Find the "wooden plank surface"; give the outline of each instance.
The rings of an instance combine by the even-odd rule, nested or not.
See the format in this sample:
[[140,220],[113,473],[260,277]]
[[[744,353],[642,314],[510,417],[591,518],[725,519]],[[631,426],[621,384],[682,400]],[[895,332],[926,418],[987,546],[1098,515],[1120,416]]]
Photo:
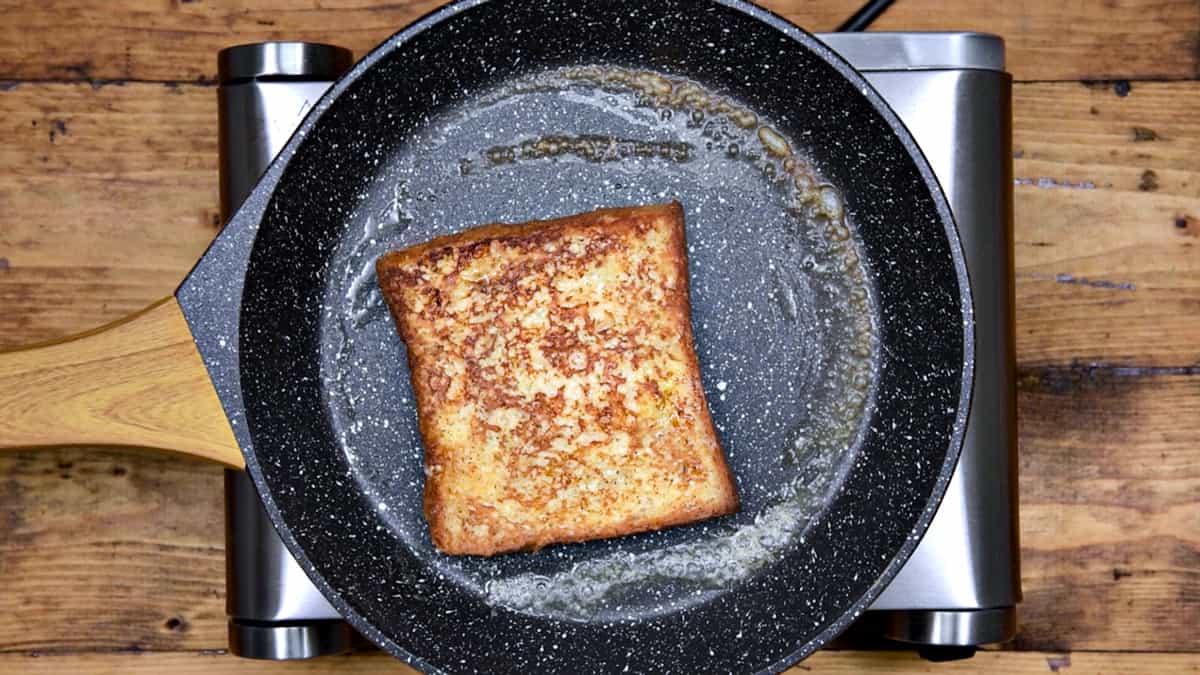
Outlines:
[[[1184,337],[1200,333],[1200,170],[1190,158],[1200,155],[1200,108],[1182,103],[1200,97],[1200,83],[1137,83],[1125,97],[1107,88],[1068,83],[1018,85],[1015,90],[1015,226],[1019,347],[1022,364],[1092,363],[1159,367],[1200,365],[1200,341]],[[215,92],[208,87],[134,84],[96,88],[81,84],[24,83],[0,93],[0,217],[0,349],[52,338],[114,320],[170,292],[198,257],[217,230]]]
[[1147,0],[1008,0],[1000,3],[993,0],[899,0],[872,26],[872,30],[975,30],[1003,35],[1008,49],[1008,69],[1018,80],[1191,79],[1197,76],[1200,17],[1200,4],[1192,0],[1171,1]]
[[220,468],[210,464],[134,450],[63,450],[10,453],[0,458],[0,570],[6,580],[0,603],[0,652],[29,651],[199,650],[225,647],[223,482]]
[[[1022,370],[1019,400],[1021,420],[1021,519],[1025,600],[1015,648],[1052,651],[1089,650],[1152,650],[1200,652],[1200,516],[1196,503],[1200,488],[1200,378],[1183,375],[1134,375],[1037,368]],[[0,457],[0,476],[5,476],[0,501],[7,518],[0,523],[0,570],[8,583],[0,604],[0,651],[216,649],[224,645],[221,476],[217,467],[130,451],[81,449],[22,453]]]
[[[1179,674],[1200,672],[1200,659],[1192,654],[1078,652],[1074,653],[1030,652],[1021,653],[983,652],[969,660],[944,663],[926,663],[910,652],[851,652],[825,651],[815,655],[801,665],[785,672],[792,675],[809,672],[888,675],[904,673],[923,673],[937,675],[967,673],[988,673],[992,675],[1013,675],[1029,673],[1093,674],[1098,675]],[[382,654],[324,657],[307,661],[289,662],[254,661],[238,659],[220,651],[194,652],[68,655],[42,654],[0,654],[0,672],[21,672],[29,675],[56,674],[75,668],[97,675],[220,673],[255,675],[308,675],[314,673],[343,673],[400,675],[416,672]]]
[[139,84],[98,88],[79,84],[21,84],[0,91],[0,275],[0,349],[55,338],[115,320],[171,293],[219,229],[217,172],[216,91],[210,87]]
[[[438,0],[402,0],[398,2],[371,2],[367,0],[275,0],[260,4],[239,0],[59,0],[41,3],[0,0],[0,80],[101,80],[212,81],[215,77],[215,52],[233,44],[273,39],[311,40],[344,45],[361,55],[397,30],[441,4]],[[1071,0],[1067,2],[964,0],[904,0],[895,4],[873,28],[879,30],[977,30],[1001,33],[1008,41],[1010,69],[1019,80],[1170,78],[1193,78],[1197,71],[1200,6],[1192,0]],[[811,31],[831,31],[861,5],[863,0],[767,0],[761,4]]]
[[[985,652],[971,661],[933,666],[905,653],[821,652],[803,667],[826,672],[1198,672],[1200,663],[1200,340],[1200,175],[1194,161],[1200,149],[1200,82],[1025,83],[1014,91],[1015,208],[1024,601],[1018,638],[1002,652]],[[58,0],[41,4],[0,0],[0,81],[0,103],[0,349],[60,336],[118,318],[170,292],[217,231],[214,53],[220,46],[268,38],[320,39],[365,49],[437,2],[374,3],[369,0],[278,0],[252,5],[231,0]],[[278,664],[238,660],[225,654],[221,473],[217,467],[129,450],[65,449],[0,456],[0,572],[7,582],[0,598],[0,672],[406,672],[384,655]],[[1200,2],[1193,0],[1014,2],[899,0],[876,28],[973,28],[1005,33],[1012,69],[1019,79],[1194,79],[1200,54]],[[829,29],[859,1],[774,0],[768,6],[815,30]]]
[[1020,609],[1020,628],[1014,648],[1047,650],[1080,649],[1200,651],[1200,553],[1200,406],[1200,379],[1194,375],[1158,375],[1143,371],[1126,374],[1108,369],[1022,368],[1018,396],[1020,428],[1020,516],[1024,601]]
[[1194,159],[1200,155],[1200,108],[1183,103],[1200,95],[1200,85],[1194,82],[1134,84],[1124,97],[1109,88],[1062,83],[1017,85],[1014,91],[1015,246],[1019,356],[1022,364],[1099,363],[1150,366],[1187,366],[1200,364],[1200,340],[1186,338],[1200,334],[1200,168]]

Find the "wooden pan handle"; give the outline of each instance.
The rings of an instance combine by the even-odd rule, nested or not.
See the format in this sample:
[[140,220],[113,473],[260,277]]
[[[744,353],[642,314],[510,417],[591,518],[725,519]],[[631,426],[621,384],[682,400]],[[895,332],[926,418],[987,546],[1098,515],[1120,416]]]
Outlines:
[[153,448],[195,456],[239,468],[244,467],[243,458],[178,303],[172,296],[132,316],[81,335],[0,354],[0,450],[63,445],[115,445]]

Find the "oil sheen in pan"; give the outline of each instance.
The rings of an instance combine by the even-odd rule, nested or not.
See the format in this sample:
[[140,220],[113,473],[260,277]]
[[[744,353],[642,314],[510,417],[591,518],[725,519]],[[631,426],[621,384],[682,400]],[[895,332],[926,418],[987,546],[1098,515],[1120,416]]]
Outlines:
[[[334,275],[322,322],[322,370],[330,408],[350,468],[348,479],[357,481],[401,541],[437,575],[510,610],[577,621],[605,621],[677,610],[706,600],[772,565],[809,526],[851,462],[872,390],[876,345],[872,293],[840,195],[767,120],[695,83],[649,72],[596,67],[555,70],[524,79],[434,118],[393,156],[382,158],[376,180],[388,187],[386,201],[365,201],[348,225],[356,232],[330,259],[325,273]],[[741,493],[742,511],[724,519],[646,534],[485,559],[443,556],[433,549],[421,510],[422,454],[405,355],[377,288],[372,265],[380,254],[474,225],[561,216],[602,207],[660,202],[678,198],[686,212],[692,316],[706,396]]]

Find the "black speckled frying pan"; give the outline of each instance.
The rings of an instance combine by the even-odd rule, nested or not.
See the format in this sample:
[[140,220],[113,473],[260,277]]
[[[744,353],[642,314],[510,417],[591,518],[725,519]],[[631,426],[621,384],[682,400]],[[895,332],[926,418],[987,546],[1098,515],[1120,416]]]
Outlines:
[[[291,552],[349,622],[388,651],[424,670],[467,672],[743,672],[781,669],[819,648],[862,612],[906,561],[936,510],[959,451],[973,371],[971,301],[956,233],[946,202],[913,140],[864,79],[813,37],[763,10],[735,0],[590,0],[552,5],[531,0],[467,0],[441,9],[399,33],[367,56],[323,98],[178,292],[179,301],[266,508]],[[374,259],[383,252],[477,224],[567,215],[606,206],[672,201],[685,205],[694,329],[707,398],[743,498],[737,515],[654,533],[489,558],[443,556],[433,549],[421,512],[422,456],[404,352],[372,277]]]

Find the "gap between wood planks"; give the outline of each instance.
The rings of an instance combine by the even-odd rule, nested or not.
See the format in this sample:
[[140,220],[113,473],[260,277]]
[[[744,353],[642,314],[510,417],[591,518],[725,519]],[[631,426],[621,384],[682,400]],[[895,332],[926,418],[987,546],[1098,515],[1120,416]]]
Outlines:
[[[339,42],[361,54],[396,31],[442,4],[437,0],[402,0],[398,2],[275,2],[266,7],[208,0],[178,0],[150,5],[142,0],[61,0],[57,2],[14,5],[0,25],[0,74],[10,79],[46,77],[182,79],[213,76],[215,51],[231,44],[270,39],[286,39]],[[1200,6],[1192,0],[1132,0],[1062,3],[1021,0],[999,3],[988,0],[906,0],[896,3],[872,26],[872,30],[981,30],[1001,34],[1007,39],[1010,69],[1018,78],[1057,81],[1085,78],[1196,77],[1198,66]],[[761,0],[761,5],[810,30],[829,30],[851,15],[864,0]],[[77,34],[88,35],[88,40],[70,39]]]
[[101,89],[109,86],[122,87],[128,85],[161,85],[169,88],[187,86],[206,88],[216,87],[220,82],[205,77],[197,80],[139,79],[106,79],[84,78],[48,78],[6,79],[0,80],[0,92],[7,91],[23,85],[74,85],[85,84],[90,86],[94,89]]
[[[987,672],[1001,674],[1094,672],[1150,672],[1167,674],[1193,672],[1200,668],[1198,655],[1163,652],[1019,652],[981,651],[970,659],[932,664],[907,651],[837,651],[823,650],[785,672],[904,673],[914,672],[961,673]],[[45,655],[40,657],[22,654],[0,655],[0,667],[10,666],[28,673],[59,672],[61,668],[72,667],[98,673],[229,672],[290,675],[296,673],[352,672],[359,673],[413,673],[412,669],[382,652],[324,657],[303,661],[254,661],[231,656],[222,649],[190,652],[122,654]]]
[[[104,79],[87,77],[71,78],[32,78],[0,79],[0,91],[5,91],[26,84],[60,84],[64,85],[85,84],[97,89],[109,86],[123,86],[135,84],[161,85],[169,87],[190,86],[205,88],[219,86],[218,80],[204,76],[194,80],[121,78],[117,79]],[[1164,83],[1197,81],[1197,77],[1139,76],[1120,79],[1099,79],[1077,78],[1055,79],[1014,79],[1013,84],[1054,84],[1074,82],[1090,88],[1113,88],[1117,95],[1123,97],[1128,95],[1132,90],[1132,85],[1136,83]]]

